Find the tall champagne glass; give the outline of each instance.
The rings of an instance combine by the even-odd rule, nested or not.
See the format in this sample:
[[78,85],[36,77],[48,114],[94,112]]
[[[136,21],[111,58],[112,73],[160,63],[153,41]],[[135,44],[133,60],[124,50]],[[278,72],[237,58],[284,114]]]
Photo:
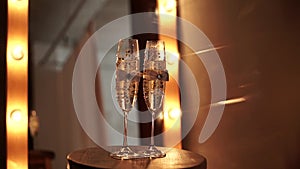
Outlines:
[[138,154],[132,151],[128,145],[127,138],[127,118],[128,114],[132,109],[134,105],[137,95],[139,79],[138,75],[139,73],[139,55],[138,40],[134,39],[124,39],[119,41],[118,46],[116,57],[116,78],[115,76],[116,84],[116,96],[118,104],[122,110],[124,115],[124,127],[123,146],[119,151],[111,153],[110,156],[114,158],[121,159],[128,159],[137,158]]
[[155,116],[162,111],[163,102],[164,98],[166,83],[168,79],[168,74],[166,68],[166,59],[165,46],[164,41],[158,40],[153,41],[147,41],[146,46],[144,59],[143,76],[143,92],[145,101],[149,111],[151,112],[152,118],[151,137],[151,141],[150,145],[146,151],[142,154],[147,157],[164,157],[166,154],[155,147],[154,138],[154,124]]

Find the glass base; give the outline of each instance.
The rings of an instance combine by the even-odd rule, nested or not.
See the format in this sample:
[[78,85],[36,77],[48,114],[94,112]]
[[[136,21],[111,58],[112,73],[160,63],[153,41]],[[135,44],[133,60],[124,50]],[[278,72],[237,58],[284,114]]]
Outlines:
[[154,145],[150,145],[147,150],[143,152],[143,156],[145,157],[154,158],[161,158],[166,156],[166,153],[157,149]]
[[127,160],[125,159],[129,159],[142,158],[138,155],[140,154],[138,154],[133,151],[127,146],[123,147],[118,151],[114,152],[113,152],[109,155],[113,158],[118,159],[124,160],[123,159]]

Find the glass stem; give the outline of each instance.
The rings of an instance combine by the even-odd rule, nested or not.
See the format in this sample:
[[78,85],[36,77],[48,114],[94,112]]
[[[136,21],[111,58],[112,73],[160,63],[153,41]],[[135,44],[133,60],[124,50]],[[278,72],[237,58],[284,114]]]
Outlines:
[[125,111],[124,114],[124,127],[122,128],[124,128],[123,143],[123,147],[127,147],[128,146],[127,137],[127,126],[128,128],[127,120],[128,112]]
[[152,119],[151,130],[151,142],[150,146],[154,146],[154,124],[155,116],[155,112],[151,112],[153,113],[150,115],[152,115]]

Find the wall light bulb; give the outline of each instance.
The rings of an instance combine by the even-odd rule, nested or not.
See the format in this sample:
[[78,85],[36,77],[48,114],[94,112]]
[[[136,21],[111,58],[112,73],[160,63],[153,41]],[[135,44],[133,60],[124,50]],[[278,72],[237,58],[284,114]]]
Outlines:
[[171,54],[167,55],[167,63],[170,65],[172,65],[177,62],[178,58],[179,57],[174,55],[174,54]]
[[172,109],[168,111],[168,115],[170,119],[176,119],[180,117],[181,115],[181,111],[178,109]]
[[22,112],[19,110],[15,110],[13,111],[12,111],[10,116],[13,121],[17,122],[21,121],[22,117]]
[[23,0],[21,0],[12,0],[12,2],[19,2]]
[[11,53],[13,58],[16,60],[21,60],[24,56],[24,52],[21,46],[16,46],[12,51]]
[[170,12],[176,8],[176,0],[167,0],[163,3],[165,4],[163,5],[166,11],[169,12]]

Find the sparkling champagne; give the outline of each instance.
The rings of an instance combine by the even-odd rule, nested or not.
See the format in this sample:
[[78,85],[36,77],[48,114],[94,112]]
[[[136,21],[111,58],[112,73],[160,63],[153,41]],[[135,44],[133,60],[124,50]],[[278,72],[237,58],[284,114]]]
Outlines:
[[144,98],[147,106],[151,111],[155,112],[161,109],[162,103],[164,98],[164,94],[166,83],[166,81],[159,78],[157,78],[166,68],[165,63],[166,65],[165,61],[151,61],[146,63],[145,62],[144,69],[143,82],[143,86]]
[[121,58],[117,58],[117,62],[116,73],[117,74],[116,79],[116,94],[118,103],[122,110],[127,112],[131,111],[132,108],[136,99],[138,90],[138,82],[134,76],[138,74],[139,66],[139,62],[135,60],[125,60]]
[[147,106],[151,113],[152,118],[151,119],[151,142],[149,146],[143,153],[145,157],[165,157],[165,153],[157,149],[154,142],[154,127],[155,115],[163,110],[162,106],[163,104],[165,89],[166,82],[168,79],[168,74],[166,68],[166,59],[165,46],[164,41],[158,40],[150,40],[146,42],[143,72],[143,89],[144,99]]
[[116,94],[116,98],[119,105],[123,112],[123,123],[124,127],[123,138],[123,144],[121,148],[117,151],[110,153],[110,156],[117,159],[128,159],[139,158],[139,155],[133,151],[131,149],[128,145],[127,139],[128,123],[128,114],[132,109],[134,105],[136,98],[138,90],[139,74],[139,54],[138,39],[122,39],[118,41],[118,46],[116,54],[116,72],[115,76],[116,88],[115,86]]

